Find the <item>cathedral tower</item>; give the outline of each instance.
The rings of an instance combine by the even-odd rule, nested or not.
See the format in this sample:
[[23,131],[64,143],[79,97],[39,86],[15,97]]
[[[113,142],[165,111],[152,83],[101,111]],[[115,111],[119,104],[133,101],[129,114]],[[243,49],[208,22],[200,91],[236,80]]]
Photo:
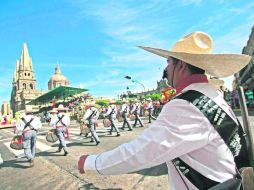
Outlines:
[[35,74],[34,74],[32,62],[28,52],[27,46],[24,42],[22,49],[20,60],[17,60],[14,72],[13,80],[12,85],[13,85],[11,95],[11,106],[14,114],[17,111],[25,109],[26,103],[27,103],[34,99],[38,96],[43,94],[45,92],[36,90],[36,83]]

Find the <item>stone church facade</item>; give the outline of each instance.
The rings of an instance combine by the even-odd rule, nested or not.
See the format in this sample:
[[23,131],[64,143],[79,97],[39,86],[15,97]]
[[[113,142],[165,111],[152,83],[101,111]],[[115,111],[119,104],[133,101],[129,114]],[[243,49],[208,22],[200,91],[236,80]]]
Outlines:
[[41,90],[36,90],[36,83],[35,74],[33,70],[32,60],[31,59],[28,52],[27,46],[24,42],[22,49],[21,57],[20,60],[17,60],[13,78],[12,86],[11,99],[11,107],[14,113],[18,111],[23,110],[26,108],[26,104],[37,97],[45,93],[45,91]]
[[[240,71],[237,75],[238,81],[239,79],[238,83],[246,89],[247,88],[253,91],[254,89],[254,27],[253,25],[251,33],[248,40],[247,44],[243,49],[242,53],[248,55],[252,56],[252,58],[249,64]],[[237,87],[236,86],[236,82],[233,83],[233,88]]]

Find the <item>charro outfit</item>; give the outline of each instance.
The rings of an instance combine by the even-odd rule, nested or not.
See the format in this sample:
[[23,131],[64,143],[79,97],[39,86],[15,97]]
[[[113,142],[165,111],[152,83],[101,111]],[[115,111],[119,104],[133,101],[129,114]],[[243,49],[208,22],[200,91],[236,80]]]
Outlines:
[[133,127],[136,127],[138,121],[140,124],[142,128],[143,126],[143,124],[139,116],[140,114],[140,105],[137,101],[134,105],[133,103],[133,109],[132,107],[131,114],[132,112],[135,116],[135,121]]
[[151,123],[151,119],[155,120],[157,119],[153,116],[152,115],[154,108],[153,103],[151,100],[148,104],[148,109],[147,107],[149,114],[148,118],[149,116],[149,123]]
[[83,118],[83,119],[84,122],[88,121],[89,128],[91,132],[92,136],[91,134],[91,141],[92,143],[95,139],[96,144],[99,144],[100,142],[99,138],[96,132],[96,126],[97,120],[99,116],[99,112],[96,108],[92,106],[93,107],[88,108]]
[[123,105],[122,103],[121,111],[123,119],[123,123],[122,128],[124,130],[126,123],[129,129],[129,131],[133,130],[127,117],[128,113],[129,113],[129,109],[128,104],[124,103]]
[[70,126],[70,119],[68,115],[65,113],[61,112],[57,114],[56,117],[53,117],[50,122],[50,126],[51,126],[56,129],[56,134],[59,139],[59,146],[58,150],[61,151],[61,149],[63,149],[66,155],[66,153],[68,153],[66,144],[65,139],[66,132],[68,131],[68,127]]
[[118,127],[117,127],[115,122],[116,118],[117,109],[115,105],[109,105],[108,108],[107,113],[103,115],[105,116],[103,117],[108,117],[111,123],[111,124],[110,135],[114,129],[117,133],[117,136],[121,135],[120,134]]
[[24,152],[26,156],[29,161],[33,160],[35,156],[36,148],[37,132],[42,126],[40,119],[36,116],[30,115],[24,115],[18,122],[16,126],[16,133],[20,134],[21,133],[22,133],[22,137],[23,143]]
[[[201,111],[187,101],[176,97],[165,105],[162,110],[156,121],[153,122],[149,128],[145,129],[143,133],[136,139],[128,143],[124,144],[113,150],[97,155],[91,155],[87,157],[84,165],[84,169],[93,171],[100,174],[123,174],[155,166],[166,162],[168,169],[168,178],[171,190],[186,190],[188,185],[188,189],[197,189],[184,175],[179,174],[172,162],[172,160],[178,157],[201,174],[214,181],[221,182],[234,177],[236,173],[236,167],[233,156],[225,143],[214,127],[202,113]],[[237,123],[236,117],[219,92],[212,86],[208,84],[205,76],[197,76],[193,75],[185,81],[193,81],[188,84],[179,85],[178,94],[191,90],[199,91],[214,101],[218,105]]]

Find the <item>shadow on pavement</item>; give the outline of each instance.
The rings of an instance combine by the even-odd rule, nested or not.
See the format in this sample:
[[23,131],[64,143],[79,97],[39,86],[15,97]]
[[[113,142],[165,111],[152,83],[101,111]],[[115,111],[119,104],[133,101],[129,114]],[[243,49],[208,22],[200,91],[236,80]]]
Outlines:
[[4,162],[1,166],[0,164],[0,168],[20,168],[25,169],[30,168],[30,166],[26,160],[21,160],[15,159],[13,160],[8,160],[4,161]]
[[101,189],[96,187],[91,183],[83,185],[77,189],[80,190],[123,190],[120,188],[115,188],[105,189]]
[[165,163],[157,166],[153,166],[155,167],[145,169],[135,172],[132,173],[136,173],[147,176],[156,176],[167,175],[168,173],[167,165]]

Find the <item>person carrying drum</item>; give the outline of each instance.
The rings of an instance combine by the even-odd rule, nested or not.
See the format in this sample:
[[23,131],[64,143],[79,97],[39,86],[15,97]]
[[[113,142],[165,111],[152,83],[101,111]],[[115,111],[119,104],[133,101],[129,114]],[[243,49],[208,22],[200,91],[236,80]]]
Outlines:
[[117,134],[116,136],[120,136],[120,133],[118,128],[115,123],[116,117],[117,109],[115,105],[115,101],[114,100],[110,100],[109,105],[107,111],[107,113],[103,115],[105,116],[103,117],[108,117],[111,123],[111,128],[109,133],[111,136],[113,129],[117,132]]
[[58,138],[60,143],[59,144],[58,151],[56,152],[61,152],[62,148],[64,151],[64,156],[67,156],[68,153],[67,148],[65,141],[65,133],[68,137],[68,128],[70,124],[70,120],[69,116],[65,113],[67,110],[67,108],[63,108],[65,107],[61,104],[60,104],[57,109],[58,112],[57,117],[53,117],[50,122],[50,126],[51,126],[56,129],[56,134]]
[[37,132],[42,126],[42,124],[39,118],[39,117],[33,115],[33,110],[31,109],[26,109],[25,114],[20,119],[17,123],[16,126],[15,133],[18,134],[22,134],[22,139],[23,143],[24,153],[26,156],[31,167],[34,166],[34,161],[36,149]]
[[129,129],[129,131],[132,131],[133,130],[129,122],[127,117],[128,115],[129,109],[129,105],[127,103],[129,102],[126,100],[121,101],[123,102],[121,109],[122,116],[124,120],[123,123],[123,125],[121,129],[124,130],[126,123]]
[[95,104],[96,103],[92,102],[86,105],[88,108],[85,113],[83,119],[84,122],[87,123],[88,123],[89,128],[91,132],[91,142],[95,142],[93,141],[95,140],[97,146],[100,142],[100,141],[98,136],[96,132],[96,124],[99,116],[99,112],[97,108],[95,108]]
[[135,115],[135,121],[133,127],[136,127],[138,121],[140,123],[141,127],[145,127],[144,126],[140,118],[139,119],[140,111],[140,104],[138,100],[136,99],[134,104],[133,105],[133,109],[132,107],[131,113]]

